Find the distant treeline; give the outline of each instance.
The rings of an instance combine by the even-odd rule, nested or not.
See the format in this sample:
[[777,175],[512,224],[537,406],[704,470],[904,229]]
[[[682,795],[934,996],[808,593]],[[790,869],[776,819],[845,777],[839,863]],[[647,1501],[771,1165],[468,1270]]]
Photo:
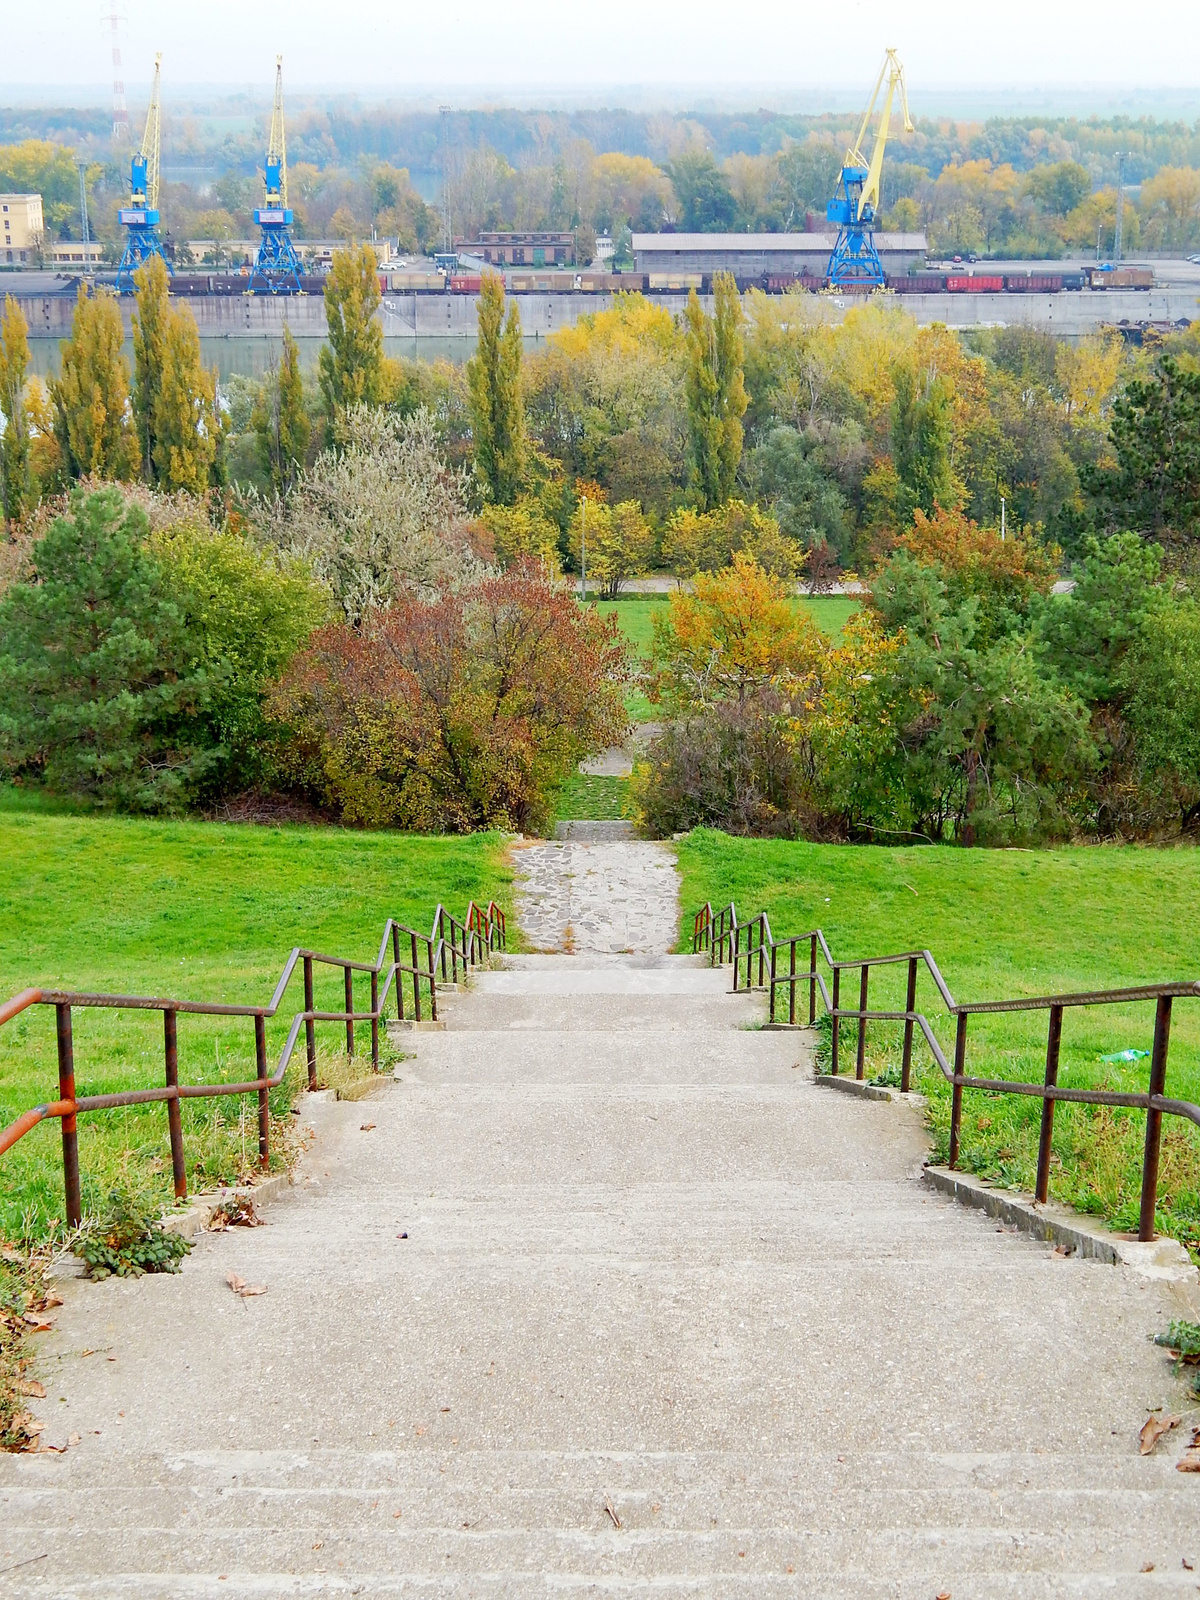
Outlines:
[[[452,111],[444,122],[435,110],[317,108],[297,99],[289,114],[289,156],[319,167],[353,165],[365,158],[407,168],[423,189],[440,171],[443,141],[457,153],[489,146],[515,168],[552,163],[584,140],[596,151],[611,151],[667,163],[684,148],[706,147],[718,161],[737,155],[770,156],[812,136],[844,145],[853,135],[858,117],[849,113],[806,115],[773,112],[639,112],[620,110],[537,111],[508,109]],[[1009,117],[970,121],[916,118],[916,131],[894,145],[896,159],[920,166],[934,180],[946,166],[983,159],[1024,172],[1047,163],[1075,160],[1085,167],[1096,186],[1116,182],[1118,152],[1125,152],[1125,182],[1136,185],[1164,167],[1200,167],[1200,124],[1121,116],[1104,119]],[[164,106],[163,159],[250,171],[261,161],[268,111],[238,103],[214,102],[210,110],[192,105],[184,115]],[[0,145],[37,137],[72,145],[98,161],[109,157],[110,114],[104,108],[0,108]],[[131,117],[137,126],[141,108],[134,106]]]

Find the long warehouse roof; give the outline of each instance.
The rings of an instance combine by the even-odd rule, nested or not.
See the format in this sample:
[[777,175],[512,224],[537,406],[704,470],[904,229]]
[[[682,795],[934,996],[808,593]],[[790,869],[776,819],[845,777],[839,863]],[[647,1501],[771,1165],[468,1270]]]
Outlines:
[[[837,235],[832,233],[632,233],[632,251],[734,251],[815,252],[833,250]],[[924,251],[927,242],[925,233],[875,233],[875,241],[877,249],[891,251]]]

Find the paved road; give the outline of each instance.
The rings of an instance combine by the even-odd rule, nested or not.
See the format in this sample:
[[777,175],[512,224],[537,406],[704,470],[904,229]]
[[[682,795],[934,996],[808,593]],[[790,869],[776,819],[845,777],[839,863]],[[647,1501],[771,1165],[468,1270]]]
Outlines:
[[[268,1227],[208,1237],[176,1277],[69,1286],[58,1333],[42,1336],[50,1437],[83,1436],[66,1454],[0,1458],[0,1566],[40,1557],[4,1574],[4,1594],[26,1597],[369,1595],[534,1600],[563,1595],[894,1600],[1196,1595],[1200,1564],[1200,1480],[1172,1470],[1181,1442],[1141,1460],[1134,1439],[1149,1407],[1182,1398],[1149,1335],[1180,1309],[1164,1289],[1113,1267],[1073,1262],[924,1191],[914,1179],[926,1145],[915,1111],[833,1095],[810,1082],[801,1038],[754,1028],[759,1001],[727,994],[725,975],[659,952],[612,954],[613,914],[569,954],[515,957],[448,1002],[446,1032],[421,1035],[387,1091],[365,1103],[316,1106],[317,1135],[295,1190],[268,1210]],[[648,895],[646,857],[602,847],[632,906]],[[225,1284],[230,1270],[267,1293],[241,1300]],[[557,854],[580,881],[581,845]],[[675,886],[666,872],[656,913],[665,918]],[[618,932],[638,944],[643,920]]]

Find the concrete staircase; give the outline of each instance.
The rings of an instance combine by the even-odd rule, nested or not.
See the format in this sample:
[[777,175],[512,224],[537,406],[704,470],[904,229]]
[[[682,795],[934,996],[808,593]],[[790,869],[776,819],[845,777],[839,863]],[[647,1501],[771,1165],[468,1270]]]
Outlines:
[[[728,976],[683,957],[584,954],[515,957],[445,1002],[446,1031],[408,1036],[397,1080],[366,1102],[316,1106],[315,1139],[291,1194],[267,1210],[268,1227],[205,1237],[179,1277],[69,1286],[58,1332],[43,1336],[48,1437],[83,1436],[66,1454],[0,1458],[0,1567],[6,1596],[388,1595],[524,1600],[565,1594],[987,1600],[1195,1595],[1200,1578],[1200,1478],[1174,1472],[1183,1429],[1143,1460],[1135,1441],[1148,1407],[1183,1399],[1150,1335],[1183,1310],[1168,1290],[1113,1267],[1072,1261],[923,1190],[916,1181],[926,1142],[911,1108],[834,1096],[812,1086],[805,1036],[758,1030],[762,998],[728,995]],[[230,1270],[268,1292],[243,1300],[226,1286]]]

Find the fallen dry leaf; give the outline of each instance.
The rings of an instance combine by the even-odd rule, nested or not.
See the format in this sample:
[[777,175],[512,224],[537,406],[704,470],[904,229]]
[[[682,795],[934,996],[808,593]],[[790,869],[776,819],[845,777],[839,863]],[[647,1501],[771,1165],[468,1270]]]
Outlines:
[[81,1443],[82,1435],[78,1433],[71,1433],[68,1438],[68,1444],[71,1446],[75,1446]]
[[236,1273],[229,1271],[226,1276],[226,1280],[233,1292],[243,1298],[260,1295],[267,1292],[267,1285],[250,1285]]
[[1193,1432],[1191,1441],[1180,1460],[1176,1464],[1177,1470],[1185,1472],[1195,1472],[1200,1473],[1200,1428],[1195,1428]]
[[1143,1573],[1153,1572],[1155,1569],[1155,1564],[1152,1562],[1146,1562],[1140,1570]]
[[63,1298],[55,1293],[48,1293],[42,1297],[41,1304],[44,1309],[60,1306],[64,1304]]
[[33,1379],[22,1379],[15,1384],[16,1394],[24,1396],[42,1399],[46,1398],[47,1391],[41,1383]]
[[604,1508],[615,1529],[620,1529],[622,1526],[621,1520],[612,1502],[610,1497],[606,1496]]
[[936,1597],[936,1600],[951,1600],[951,1595],[949,1591],[940,1591]]
[[22,1321],[35,1331],[50,1331],[53,1327],[53,1316],[42,1312],[28,1311],[22,1314]]
[[1186,1558],[1182,1558],[1182,1566],[1184,1570],[1193,1571],[1194,1567],[1193,1563]]
[[371,1131],[375,1129],[376,1125],[374,1122],[360,1125],[360,1131]]
[[1143,1425],[1139,1433],[1139,1450],[1141,1455],[1146,1456],[1152,1454],[1160,1439],[1181,1423],[1180,1415],[1165,1415],[1151,1414]]

